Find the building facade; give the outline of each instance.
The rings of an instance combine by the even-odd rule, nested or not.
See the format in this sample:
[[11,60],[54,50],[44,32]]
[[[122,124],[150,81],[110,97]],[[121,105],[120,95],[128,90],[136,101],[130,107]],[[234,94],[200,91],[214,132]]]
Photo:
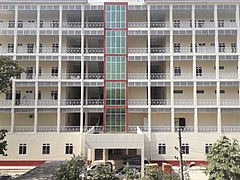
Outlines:
[[192,0],[147,0],[140,2],[136,0],[92,3],[85,0],[71,0],[67,1],[57,0],[48,1],[42,0],[0,0],[0,55],[9,56],[18,62],[27,71],[13,80],[12,90],[5,94],[0,94],[0,127],[9,131],[7,135],[8,147],[8,156],[1,158],[0,164],[20,164],[45,160],[67,159],[73,154],[87,153],[90,161],[97,159],[117,159],[126,155],[137,155],[155,162],[168,162],[178,166],[178,161],[173,157],[179,154],[174,147],[178,145],[178,127],[182,128],[184,159],[190,161],[194,161],[198,164],[205,164],[205,155],[212,143],[223,134],[240,139],[240,96],[239,92],[240,72],[240,53],[239,46],[240,40],[239,1],[217,0],[208,1]]

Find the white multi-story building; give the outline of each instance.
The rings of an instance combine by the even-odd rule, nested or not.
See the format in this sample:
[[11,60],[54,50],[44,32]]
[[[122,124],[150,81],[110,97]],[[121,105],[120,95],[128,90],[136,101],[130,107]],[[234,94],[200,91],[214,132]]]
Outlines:
[[129,155],[141,155],[142,159],[147,158],[154,162],[168,162],[178,166],[178,161],[173,157],[179,155],[174,147],[178,145],[178,139],[177,128],[182,127],[184,160],[194,161],[198,164],[205,163],[205,154],[213,142],[223,134],[232,137],[240,138],[240,67],[240,52],[239,48],[240,38],[240,2],[236,0],[214,0],[210,1],[196,0],[146,0],[142,2],[136,0],[104,2],[87,2],[87,0],[0,0],[0,55],[9,56],[18,62],[27,72],[13,80],[12,92],[0,95],[0,127],[8,130],[7,138],[8,144],[7,157],[1,157],[0,165],[20,165],[39,162],[44,160],[67,159],[73,154],[87,153],[89,160],[102,159],[113,159]]

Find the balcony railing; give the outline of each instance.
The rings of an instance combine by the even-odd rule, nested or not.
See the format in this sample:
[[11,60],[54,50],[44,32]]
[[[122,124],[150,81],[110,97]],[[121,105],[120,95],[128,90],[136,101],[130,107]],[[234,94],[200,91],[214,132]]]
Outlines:
[[102,99],[85,99],[84,101],[84,105],[103,105],[104,104],[104,100]]
[[77,54],[81,53],[81,48],[79,47],[64,47],[66,48],[62,48],[62,53],[68,53],[73,54]]
[[81,73],[62,73],[61,79],[62,77],[62,79],[73,80],[80,80],[81,78]]
[[151,49],[150,47],[150,52],[153,53],[169,53],[170,52],[170,48],[164,47],[152,47]]
[[54,106],[58,105],[58,100],[50,99],[40,99],[42,100],[38,100],[38,105],[41,106]]
[[218,27],[221,28],[236,28],[237,27],[237,23],[235,22],[225,22],[221,23],[218,23]]
[[171,132],[171,126],[153,126],[152,128],[151,126],[151,130],[153,133],[164,132]]
[[104,79],[104,74],[102,73],[85,73],[84,75],[84,79]]
[[151,80],[165,80],[170,79],[170,73],[151,73]]
[[128,28],[147,28],[147,22],[128,22]]
[[214,73],[201,73],[200,75],[199,73],[196,77],[196,79],[216,79],[216,74]]
[[60,128],[60,132],[80,132],[80,126],[61,126]]
[[14,53],[14,48],[13,47],[9,48],[0,47],[0,53],[3,54],[9,54]]
[[192,24],[189,22],[174,22],[173,24],[173,28],[191,28]]
[[147,78],[147,73],[129,73],[128,75],[128,79],[129,79],[133,80],[131,79],[138,80],[136,79],[142,80],[146,80]]
[[42,54],[47,53],[58,53],[59,51],[59,49],[58,48],[46,47],[40,47],[39,49],[39,53],[44,53]]
[[221,47],[218,49],[219,53],[237,53],[237,47],[222,47],[221,49]]
[[221,133],[230,132],[228,133],[235,132],[240,132],[240,126],[222,126],[221,131],[223,132]]
[[34,126],[15,126],[14,128],[14,132],[34,132]]
[[36,78],[36,74],[30,73],[21,73],[21,75],[16,77],[16,79],[27,80],[35,79]]
[[72,105],[70,106],[75,105],[79,105],[77,106],[81,105],[81,99],[61,99],[61,105],[65,106]]
[[220,73],[219,76],[220,79],[238,79],[238,74],[236,73]]
[[234,106],[240,105],[239,104],[239,100],[237,99],[221,99],[220,101],[220,105]]
[[41,73],[40,75],[39,73],[38,79],[49,79],[47,80],[52,79],[50,80],[54,79],[58,79],[58,74],[46,73]]
[[194,132],[194,126],[183,126],[185,127],[181,126],[175,126],[175,132],[178,132],[179,128],[181,128],[182,132]]
[[143,106],[148,104],[148,100],[146,99],[128,99],[128,105],[131,106]]
[[135,54],[142,53],[147,53],[147,48],[129,48],[128,51],[128,53],[137,53]]
[[214,28],[215,27],[215,23],[213,22],[199,22],[197,23],[196,21],[195,26],[195,28]]
[[0,106],[11,106],[12,104],[12,100],[5,100],[1,99],[0,102]]
[[170,27],[170,23],[168,22],[151,22],[150,25],[151,28],[169,28]]
[[217,132],[217,126],[198,126],[198,132],[205,132],[203,133],[208,132]]
[[175,79],[192,79],[193,78],[193,74],[191,73],[183,73],[179,75],[175,75],[174,78]]
[[7,130],[7,132],[11,132],[11,126],[0,126],[0,130]]
[[179,47],[174,47],[173,50],[174,53],[192,53],[192,49],[189,47],[183,47],[177,48]]
[[[215,51],[215,47],[196,47],[195,49],[196,53],[214,53]],[[192,50],[191,51],[192,53]]]
[[137,126],[129,126],[128,128],[128,132],[131,133],[137,133]]
[[193,99],[175,99],[174,101],[174,105],[185,105],[190,106],[188,105],[193,105]]
[[215,100],[217,99],[198,99],[197,101],[197,105],[202,106],[215,106],[217,101]]
[[59,28],[59,22],[40,22],[40,28]]
[[162,106],[166,105],[170,105],[171,102],[170,99],[151,99],[151,105],[161,105]]
[[104,22],[85,22],[84,25],[85,28],[103,28],[104,26]]
[[35,104],[35,100],[33,99],[24,99],[20,100],[15,100],[15,105],[24,106],[33,106]]
[[26,54],[31,53],[29,54],[33,53],[36,53],[36,48],[32,47],[34,48],[19,47],[17,49],[17,53],[18,53],[22,54],[21,53],[25,54],[28,53]]
[[88,53],[95,54],[104,53],[104,48],[99,48],[101,47],[97,48],[84,48],[84,53]]
[[62,24],[62,28],[81,28],[81,22],[63,22]]
[[37,128],[37,132],[57,132],[57,126],[38,126]]

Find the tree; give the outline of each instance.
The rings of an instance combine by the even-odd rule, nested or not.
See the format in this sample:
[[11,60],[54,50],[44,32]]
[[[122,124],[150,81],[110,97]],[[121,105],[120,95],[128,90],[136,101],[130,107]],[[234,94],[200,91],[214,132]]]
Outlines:
[[6,156],[7,154],[4,152],[8,149],[6,148],[7,146],[7,141],[4,140],[4,139],[6,136],[7,130],[0,130],[0,155]]
[[106,164],[100,164],[98,165],[97,165],[95,169],[89,171],[88,178],[89,176],[91,180],[116,180],[119,178],[115,177],[115,173],[112,171],[110,166]]
[[21,73],[25,71],[19,66],[17,61],[13,61],[10,57],[4,56],[0,56],[0,93],[8,91],[12,84],[12,78],[20,76]]
[[237,140],[235,139],[231,140],[225,136],[223,136],[213,144],[209,154],[207,154],[207,160],[208,164],[206,167],[206,174],[208,174],[210,180],[216,180],[214,179],[223,180],[235,180],[240,179],[240,147]]
[[60,169],[55,172],[54,177],[57,180],[78,180],[82,179],[83,176],[87,169],[86,157],[82,155],[73,155],[70,160],[66,160],[66,162],[62,164],[61,163]]

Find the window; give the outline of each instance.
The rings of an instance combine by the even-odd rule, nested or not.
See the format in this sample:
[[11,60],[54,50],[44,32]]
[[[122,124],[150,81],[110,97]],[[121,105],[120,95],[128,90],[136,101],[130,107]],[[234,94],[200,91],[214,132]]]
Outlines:
[[14,44],[8,44],[8,53],[13,53],[14,51]]
[[58,99],[58,92],[56,91],[51,91],[51,99],[56,100]]
[[59,45],[57,44],[52,44],[52,53],[58,53]]
[[6,100],[12,100],[12,92],[11,91],[7,91],[6,94]]
[[212,146],[212,144],[205,144],[205,153],[208,154],[209,153]]
[[126,13],[127,9],[125,5],[106,5],[106,28],[125,28],[126,26]]
[[43,44],[39,44],[39,53],[43,53]]
[[180,53],[181,46],[180,43],[174,43],[174,53]]
[[29,53],[33,53],[34,45],[35,44],[27,44],[27,52]]
[[158,153],[161,154],[166,154],[166,144],[164,143],[159,143],[158,146]]
[[174,94],[183,94],[183,90],[174,90]]
[[174,28],[180,28],[180,20],[174,20]]
[[57,20],[53,21],[52,26],[54,28],[58,28],[59,26],[59,22],[60,21]]
[[225,52],[225,43],[219,43],[219,52]]
[[58,76],[58,67],[52,67],[52,68],[51,72],[52,76]]
[[218,27],[224,27],[224,20],[218,20]]
[[182,153],[185,154],[189,154],[189,144],[187,143],[183,143],[182,146]]
[[[225,90],[220,90],[220,94],[225,94]],[[215,95],[217,92],[217,90],[215,90]]]
[[41,91],[38,91],[38,100],[41,100]]
[[19,154],[26,154],[27,146],[26,144],[19,144]]
[[20,20],[18,22],[18,28],[22,28],[23,26],[23,22],[24,21]]
[[107,30],[106,33],[106,53],[109,54],[126,54],[126,31],[124,30]]
[[204,94],[204,90],[197,90],[197,94]]
[[42,74],[42,67],[39,67],[39,76],[43,75]]
[[65,154],[73,154],[73,144],[71,143],[66,143],[65,152]]
[[[224,66],[219,66],[219,70],[224,70]],[[216,70],[216,66],[214,66],[214,70]]]
[[236,43],[231,43],[231,51],[232,53],[236,53],[237,52],[237,48]]
[[33,75],[33,67],[27,67],[26,70],[26,75],[27,79],[32,79]]
[[9,20],[8,27],[9,28],[14,28],[15,26],[15,21],[13,20]]
[[231,24],[232,23],[236,22],[235,19],[230,19]]
[[44,143],[42,147],[42,154],[50,154],[50,144],[48,143]]
[[200,28],[204,27],[205,20],[198,20],[198,27]]
[[202,67],[196,67],[196,76],[202,76]]
[[174,76],[181,76],[181,67],[174,67]]

